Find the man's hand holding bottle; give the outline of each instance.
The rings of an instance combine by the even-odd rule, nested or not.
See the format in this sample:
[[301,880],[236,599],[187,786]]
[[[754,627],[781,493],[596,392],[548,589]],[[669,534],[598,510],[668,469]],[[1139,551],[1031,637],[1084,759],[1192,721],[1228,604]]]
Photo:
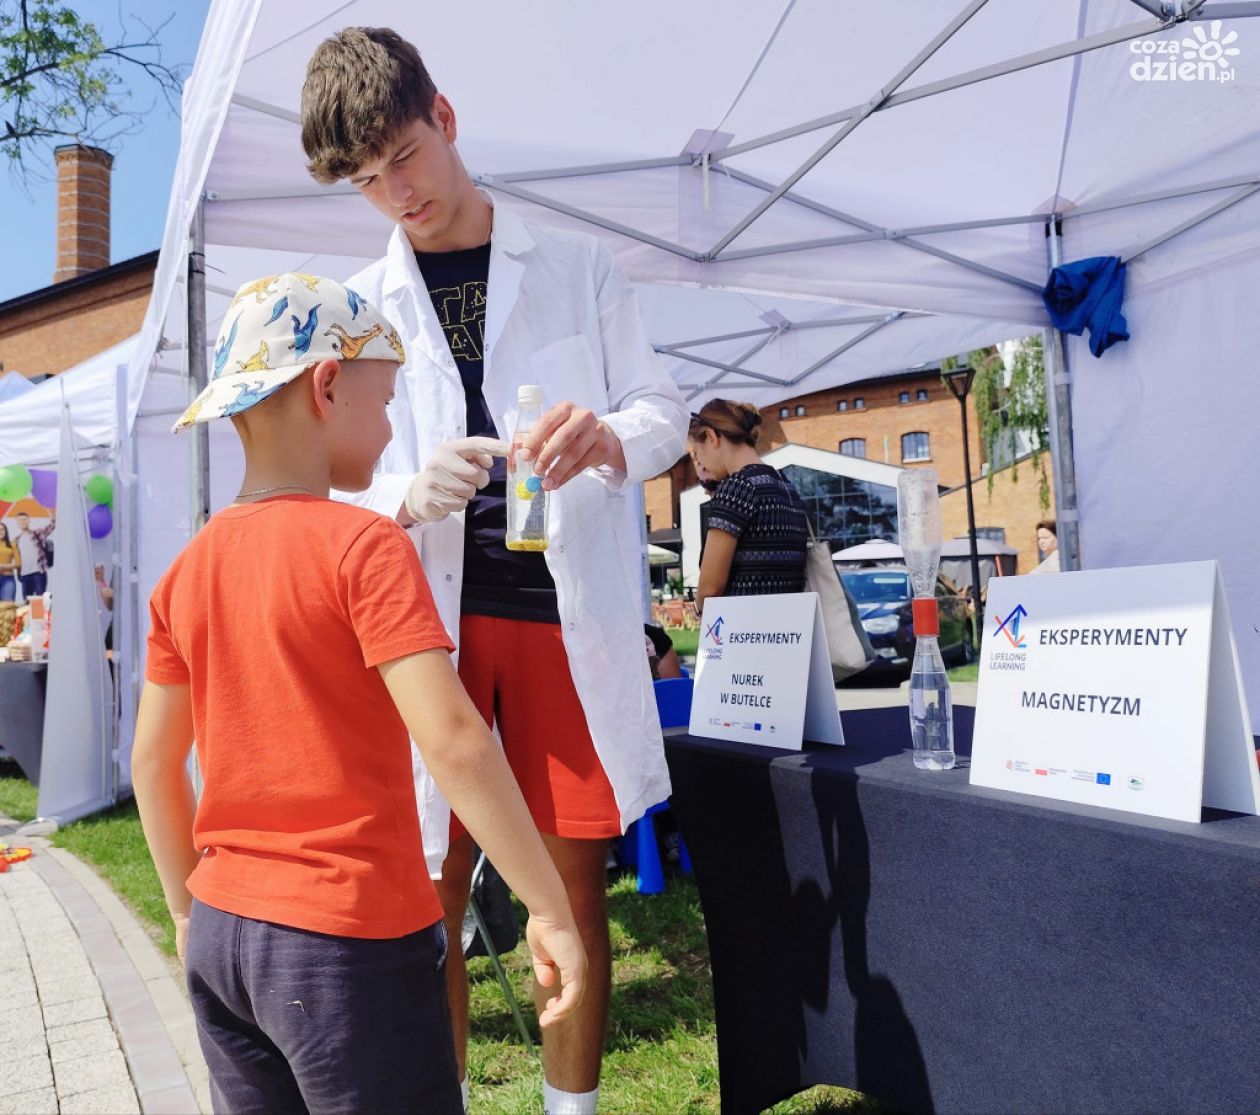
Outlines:
[[[624,472],[626,463],[621,443],[614,431],[591,411],[566,401],[552,406],[522,441],[517,451],[520,461],[534,461],[534,473],[543,478],[543,489],[553,491],[587,469],[606,466]],[[477,491],[487,486],[494,457],[507,457],[511,447],[505,442],[491,437],[478,436],[452,440],[441,445],[413,480],[405,496],[400,520],[406,523],[435,523],[465,508]]]

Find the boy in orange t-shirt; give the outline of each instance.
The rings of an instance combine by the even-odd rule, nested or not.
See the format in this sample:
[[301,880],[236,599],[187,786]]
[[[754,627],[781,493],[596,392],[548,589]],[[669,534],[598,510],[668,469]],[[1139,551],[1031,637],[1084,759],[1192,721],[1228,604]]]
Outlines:
[[[247,466],[241,492],[183,551],[153,592],[147,669],[133,752],[133,782],[144,828],[174,922],[217,1111],[462,1111],[443,972],[446,944],[440,904],[425,865],[412,779],[409,733],[461,818],[531,913],[526,933],[540,983],[561,986],[539,1019],[544,1026],[570,1015],[581,997],[586,962],[565,891],[498,745],[459,683],[449,657],[451,643],[434,607],[414,546],[400,526],[374,513],[328,500],[329,489],[363,490],[391,433],[386,413],[403,351],[395,330],[354,292],[316,275],[282,274],[242,286],[227,314],[214,355],[214,378],[176,426],[231,416],[243,444]],[[196,803],[184,764],[194,739],[204,781]]]

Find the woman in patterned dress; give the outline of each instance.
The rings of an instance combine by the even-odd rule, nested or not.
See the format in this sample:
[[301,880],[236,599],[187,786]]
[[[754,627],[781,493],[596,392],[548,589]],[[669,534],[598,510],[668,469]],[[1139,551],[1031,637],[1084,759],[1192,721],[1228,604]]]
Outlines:
[[756,407],[715,398],[691,417],[688,438],[690,455],[699,472],[719,481],[709,504],[708,525],[696,594],[698,606],[709,596],[791,593],[804,591],[808,528],[805,508],[791,483],[772,467],[762,462],[756,447],[762,418]]

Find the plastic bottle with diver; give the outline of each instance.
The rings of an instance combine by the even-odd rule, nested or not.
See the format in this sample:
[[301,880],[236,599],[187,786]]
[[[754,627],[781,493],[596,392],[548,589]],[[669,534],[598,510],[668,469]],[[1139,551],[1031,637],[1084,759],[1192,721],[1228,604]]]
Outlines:
[[525,437],[541,418],[543,411],[543,390],[539,385],[521,385],[517,393],[517,419],[512,435],[506,488],[507,510],[506,549],[513,551],[543,551],[547,550],[548,494],[542,487],[542,479],[534,473],[533,462],[521,462],[516,454]]
[[911,581],[913,622],[916,643],[909,685],[909,710],[914,766],[923,770],[951,770],[955,765],[951,689],[938,644],[939,616],[935,591],[942,539],[936,470],[931,469],[904,470],[898,479],[898,511],[900,544]]

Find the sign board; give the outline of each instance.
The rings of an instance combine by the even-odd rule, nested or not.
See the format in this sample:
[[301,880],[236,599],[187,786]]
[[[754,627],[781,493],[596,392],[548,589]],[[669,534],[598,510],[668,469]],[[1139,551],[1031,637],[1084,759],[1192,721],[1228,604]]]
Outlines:
[[994,579],[989,581],[971,765],[972,784],[1184,821],[1199,822],[1202,805],[1251,814],[1260,813],[1260,776],[1223,587],[1216,561]]
[[800,751],[803,741],[843,744],[827,643],[817,593],[796,593],[776,595],[713,597],[705,601],[700,631],[689,731],[693,735]]

